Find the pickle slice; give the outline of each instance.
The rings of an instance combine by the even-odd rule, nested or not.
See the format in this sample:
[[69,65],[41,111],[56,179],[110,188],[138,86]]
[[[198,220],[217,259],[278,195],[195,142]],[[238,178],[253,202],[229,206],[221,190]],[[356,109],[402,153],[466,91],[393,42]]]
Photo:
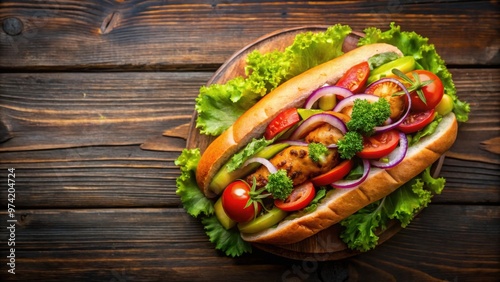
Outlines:
[[273,226],[278,223],[286,217],[288,213],[276,207],[273,208],[273,209],[249,222],[243,223],[239,223],[237,226],[241,233],[256,233],[265,229]]
[[299,108],[297,110],[303,121],[304,120],[305,120],[311,116],[317,114],[325,112],[323,111],[325,110],[317,109],[307,109]]
[[229,218],[225,212],[222,205],[222,201],[220,197],[216,202],[214,206],[215,212],[215,214],[218,220],[221,224],[226,230],[230,229],[236,225],[236,222]]

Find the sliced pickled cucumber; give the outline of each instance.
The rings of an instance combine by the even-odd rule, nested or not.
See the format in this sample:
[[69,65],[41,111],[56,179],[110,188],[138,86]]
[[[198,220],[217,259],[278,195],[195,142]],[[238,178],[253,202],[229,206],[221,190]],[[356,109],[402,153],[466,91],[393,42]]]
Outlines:
[[225,212],[222,205],[222,201],[220,197],[216,202],[214,206],[215,210],[215,214],[217,218],[221,224],[226,230],[230,229],[236,225],[236,222],[229,218]]
[[318,109],[307,109],[299,108],[297,110],[302,120],[305,120],[311,116],[315,114],[321,113],[325,111],[324,110]]
[[241,233],[255,233],[261,231],[265,229],[273,226],[278,223],[286,217],[288,213],[276,207],[273,208],[273,209],[249,222],[243,223],[239,223],[237,226]]

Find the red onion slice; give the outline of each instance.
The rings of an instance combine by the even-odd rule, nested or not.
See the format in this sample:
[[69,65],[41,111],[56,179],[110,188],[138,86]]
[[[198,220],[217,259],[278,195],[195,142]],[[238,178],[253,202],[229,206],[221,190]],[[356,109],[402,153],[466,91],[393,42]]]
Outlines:
[[353,188],[359,185],[365,181],[370,171],[370,163],[367,159],[362,159],[363,165],[363,174],[359,179],[349,180],[340,180],[330,184],[332,187],[337,188],[346,189]]
[[408,104],[406,109],[404,113],[398,120],[386,125],[380,126],[378,126],[374,128],[375,132],[384,132],[393,129],[399,125],[408,115],[410,111],[411,107],[411,101],[410,94],[405,86],[399,81],[393,78],[383,78],[371,84],[367,87],[366,92],[368,92],[379,84],[382,83],[386,83],[388,82],[393,83],[397,85],[402,89],[405,94],[407,98]]
[[302,138],[309,132],[315,128],[322,123],[328,123],[338,129],[345,135],[347,128],[343,121],[337,117],[329,114],[323,113],[319,114],[313,115],[300,124],[290,137],[291,140],[297,140]]
[[388,158],[390,160],[387,162],[385,162],[377,160],[371,160],[370,163],[373,166],[386,169],[391,168],[395,166],[401,162],[405,157],[407,152],[408,146],[408,142],[407,138],[405,134],[401,132],[399,132],[400,139],[399,144],[400,142],[399,146],[388,155],[384,158]]
[[349,90],[345,88],[336,86],[325,86],[320,88],[319,88],[312,93],[308,98],[306,101],[304,108],[307,109],[311,109],[315,102],[316,102],[322,97],[329,94],[333,94],[346,98],[353,95],[353,93]]
[[381,98],[380,97],[370,94],[355,94],[344,99],[337,103],[337,104],[332,111],[339,112],[346,107],[351,106],[353,106],[355,100],[358,99],[366,100],[373,103],[377,101]]
[[277,172],[277,169],[268,159],[260,157],[255,157],[253,158],[247,159],[243,165],[244,167],[251,163],[255,163],[256,162],[261,164],[265,166],[271,174]]

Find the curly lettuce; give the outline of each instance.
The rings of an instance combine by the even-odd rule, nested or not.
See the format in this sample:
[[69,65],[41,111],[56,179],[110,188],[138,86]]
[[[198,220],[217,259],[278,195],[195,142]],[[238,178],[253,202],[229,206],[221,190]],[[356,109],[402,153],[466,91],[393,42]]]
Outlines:
[[175,165],[180,166],[181,174],[176,180],[177,189],[176,193],[180,198],[184,208],[191,216],[199,219],[204,226],[205,231],[211,242],[215,244],[215,248],[222,251],[229,256],[235,257],[252,251],[250,244],[242,239],[237,229],[226,230],[219,222],[216,216],[213,202],[204,196],[204,195],[198,187],[195,180],[195,174],[198,163],[200,159],[200,152],[198,148],[195,149],[184,149],[179,157],[175,161]]
[[176,184],[177,188],[176,193],[180,198],[183,205],[190,216],[197,217],[202,214],[206,215],[210,215],[214,214],[214,210],[213,203],[207,198],[206,198],[197,185],[195,175],[197,166],[201,156],[199,149],[184,149],[179,157],[174,161],[175,165],[180,166],[181,174],[176,180]]
[[377,231],[382,231],[386,229],[390,220],[398,220],[402,227],[406,227],[419,211],[428,206],[434,194],[440,194],[444,188],[445,182],[445,178],[433,178],[430,173],[430,166],[418,176],[414,178],[392,193],[384,198],[365,207],[349,217],[341,221],[341,225],[345,228],[340,236],[350,249],[362,251],[367,251],[376,247],[379,239],[377,235]]

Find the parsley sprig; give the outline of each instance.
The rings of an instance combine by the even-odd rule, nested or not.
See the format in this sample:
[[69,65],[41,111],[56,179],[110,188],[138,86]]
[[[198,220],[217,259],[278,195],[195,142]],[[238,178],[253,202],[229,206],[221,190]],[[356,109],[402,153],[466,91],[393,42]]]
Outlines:
[[371,103],[366,100],[358,99],[355,100],[351,116],[351,120],[346,124],[349,131],[345,134],[343,138],[339,140],[337,144],[340,155],[343,159],[350,159],[355,156],[355,154],[363,149],[363,136],[371,136],[374,132],[374,128],[384,123],[390,117],[390,106],[388,101],[381,97],[377,102]]

